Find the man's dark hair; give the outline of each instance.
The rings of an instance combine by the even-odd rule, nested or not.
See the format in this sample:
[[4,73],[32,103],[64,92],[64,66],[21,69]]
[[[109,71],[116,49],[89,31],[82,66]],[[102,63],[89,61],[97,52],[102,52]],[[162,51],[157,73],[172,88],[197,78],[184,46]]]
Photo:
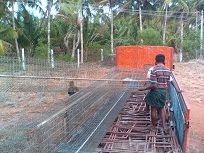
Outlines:
[[155,58],[156,62],[159,63],[165,63],[165,56],[162,54],[158,54]]

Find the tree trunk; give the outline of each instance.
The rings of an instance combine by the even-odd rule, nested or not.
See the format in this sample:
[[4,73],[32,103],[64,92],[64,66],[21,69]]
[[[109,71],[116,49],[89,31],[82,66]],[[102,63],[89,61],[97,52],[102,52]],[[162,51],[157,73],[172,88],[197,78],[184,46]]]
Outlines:
[[67,32],[64,38],[64,44],[66,48],[67,51],[66,52],[70,51],[69,50],[69,39],[71,36],[72,32],[68,33]]
[[76,40],[76,35],[74,33],[73,44],[73,45],[71,57],[74,59],[75,55],[75,45],[76,41],[75,38]]
[[[74,58],[75,52],[79,45],[80,41],[80,32],[78,29],[77,38],[77,42],[76,40],[73,40],[73,45],[72,54],[72,58]],[[74,39],[76,38],[76,35],[74,35]]]
[[[12,1],[12,18],[13,30],[16,31],[15,19],[14,14],[14,1]],[[18,42],[16,37],[15,40],[15,44],[17,53],[18,61],[21,62],[20,55],[19,47]]]
[[167,26],[166,28],[167,20],[167,14],[168,8],[168,4],[166,4],[165,15],[164,24],[163,37],[163,44],[167,43],[166,42],[165,39],[166,41],[166,30]]

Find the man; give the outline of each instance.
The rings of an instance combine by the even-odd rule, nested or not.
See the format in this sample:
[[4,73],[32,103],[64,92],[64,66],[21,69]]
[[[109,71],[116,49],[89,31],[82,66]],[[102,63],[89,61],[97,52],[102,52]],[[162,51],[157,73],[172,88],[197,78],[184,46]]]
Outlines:
[[70,81],[68,91],[69,96],[70,96],[74,94],[80,90],[75,86],[73,81]]
[[166,100],[167,90],[167,89],[169,85],[170,78],[172,74],[170,70],[166,68],[165,67],[165,56],[162,54],[158,54],[155,59],[156,63],[156,64],[152,69],[150,73],[150,82],[151,84],[147,87],[139,89],[141,91],[146,90],[150,90],[148,94],[146,95],[145,100],[145,101],[147,105],[151,106],[151,119],[153,127],[153,129],[155,129],[157,125],[157,111],[161,117],[163,129],[166,130],[165,117],[165,113],[164,108]]

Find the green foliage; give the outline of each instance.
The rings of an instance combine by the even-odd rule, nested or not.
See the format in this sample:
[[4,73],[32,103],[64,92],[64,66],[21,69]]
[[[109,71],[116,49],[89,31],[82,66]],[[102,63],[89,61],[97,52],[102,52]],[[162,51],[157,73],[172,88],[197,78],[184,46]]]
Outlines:
[[69,14],[77,14],[82,5],[83,0],[64,0],[62,4],[61,2],[61,11],[65,12],[64,13],[68,15]]
[[45,43],[41,40],[40,40],[37,45],[34,52],[34,56],[39,58],[43,58],[43,59],[47,58],[48,54],[47,51],[48,53],[47,48],[48,50],[46,43]]
[[134,17],[127,14],[123,14],[115,19],[114,24],[114,36],[115,40],[114,44],[117,46],[118,45],[136,45],[137,43],[137,33],[138,29],[137,24],[137,18]]
[[103,54],[105,59],[106,58],[110,55],[110,46],[109,44],[103,45],[98,43],[98,42],[94,42],[87,45],[88,51],[87,49],[88,54],[87,52],[88,56],[88,60],[100,60],[101,53],[101,49],[103,49]]
[[12,46],[12,44],[10,42],[12,39],[17,38],[17,32],[12,29],[12,28],[8,26],[9,27],[5,27],[7,26],[0,23],[0,55],[2,55],[11,50]]
[[6,2],[1,0],[0,3],[0,18],[2,18],[6,13],[5,8],[6,10]]
[[[56,5],[60,6],[59,14],[57,16],[51,17],[51,48],[59,47],[64,54],[57,55],[57,60],[72,61],[68,51],[71,51],[73,47],[73,40],[77,38],[78,35],[79,25],[78,19],[81,7],[84,20],[83,24],[84,44],[85,51],[89,57],[90,56],[100,57],[100,48],[104,49],[105,56],[109,56],[110,52],[110,14],[106,13],[102,8],[96,10],[94,6],[101,6],[103,5],[112,7],[114,11],[114,46],[123,45],[162,45],[162,37],[164,22],[165,9],[164,7],[165,3],[170,4],[168,8],[168,13],[166,35],[166,45],[178,48],[183,48],[184,55],[192,56],[195,57],[195,50],[197,50],[199,45],[199,36],[193,29],[195,26],[195,17],[190,15],[192,14],[188,12],[195,12],[195,10],[202,10],[203,6],[203,1],[183,0],[143,1],[142,10],[143,10],[142,17],[143,32],[139,32],[139,15],[138,13],[139,1],[131,0],[119,0],[115,1],[103,0],[92,0],[88,1],[80,0],[63,0],[60,4],[58,0]],[[12,46],[14,49],[15,43],[14,38],[18,38],[19,47],[25,48],[25,51],[30,51],[32,55],[43,58],[47,58],[47,20],[46,15],[39,19],[30,13],[28,7],[35,7],[39,4],[40,0],[35,1],[31,4],[26,6],[26,3],[18,3],[18,9],[15,9],[15,16],[16,30],[13,30],[12,26],[11,7],[12,1],[4,1],[0,2],[0,54],[3,54],[7,51],[11,50]],[[181,46],[180,29],[180,19],[182,10],[184,13],[184,36],[183,47]],[[117,10],[125,10],[121,12]],[[65,35],[67,39],[65,40]]]
[[71,54],[65,54],[63,53],[56,56],[56,58],[57,61],[64,61],[70,63],[72,63],[74,61],[71,56]]
[[[146,29],[145,29],[141,32],[139,34],[138,40],[140,44],[147,45],[162,45],[162,42],[160,32],[152,28],[148,28]],[[142,39],[142,43],[141,41]]]
[[8,41],[10,40],[18,37],[17,32],[15,31],[10,27],[1,27],[1,24],[0,26],[0,39]]
[[17,17],[18,20],[17,25],[19,37],[18,38],[19,46],[23,48],[25,48],[25,50],[29,50],[31,55],[33,54],[33,50],[36,46],[38,43],[38,39],[43,36],[42,33],[43,32],[42,27],[40,27],[42,20],[41,20],[34,16],[30,14],[30,13],[22,4],[21,6],[21,10],[18,12]]
[[11,50],[11,44],[9,44],[9,43],[4,41],[0,39],[0,56],[5,54],[7,52]]
[[200,43],[199,38],[200,40],[199,35],[199,33],[195,31],[189,31],[189,33],[188,31],[184,37],[183,44],[183,49],[185,53],[186,51],[187,56],[190,56],[185,58],[190,58],[194,57],[195,59],[196,55],[196,50],[199,50]]
[[[71,25],[61,18],[58,18],[54,19],[51,23],[51,46],[54,47],[59,46],[63,46],[64,44],[64,38],[67,31],[71,31],[75,28],[71,26]],[[71,48],[70,49],[71,51]]]
[[3,41],[1,39],[0,42],[0,56],[4,54],[5,52],[5,46]]

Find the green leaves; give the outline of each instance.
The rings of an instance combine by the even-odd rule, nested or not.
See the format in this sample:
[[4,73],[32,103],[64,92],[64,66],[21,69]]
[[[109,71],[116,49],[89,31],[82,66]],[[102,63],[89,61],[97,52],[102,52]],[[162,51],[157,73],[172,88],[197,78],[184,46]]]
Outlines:
[[4,25],[0,24],[0,55],[2,55],[6,53],[7,51],[11,50],[11,48],[12,46],[10,42],[11,42],[11,40],[18,37],[17,32],[15,31],[10,27],[5,27]]
[[[199,34],[194,32],[195,26],[195,14],[191,13],[196,11],[196,9],[200,10],[204,9],[204,0],[200,1],[190,0],[168,0],[156,1],[152,0],[146,1],[142,1],[142,21],[143,31],[140,33],[139,26],[139,13],[138,15],[139,0],[60,0],[45,0],[50,1],[52,6],[59,6],[60,9],[58,15],[51,17],[51,48],[59,47],[60,51],[68,53],[72,50],[74,41],[78,40],[79,20],[81,9],[84,18],[83,23],[84,47],[87,52],[97,52],[102,47],[106,52],[110,51],[110,13],[108,7],[111,6],[114,11],[114,46],[123,45],[163,45],[161,40],[164,27],[165,4],[168,4],[168,8],[166,32],[166,45],[167,45],[177,48],[181,47],[181,32],[180,23],[182,11],[184,16],[184,28],[183,51],[194,56],[195,50],[199,48]],[[40,6],[40,0],[26,0],[18,1],[18,8],[14,11],[16,12],[15,17],[16,30],[13,30],[12,26],[11,9],[12,0],[7,1],[0,1],[0,47],[1,53],[11,50],[14,45],[14,38],[18,38],[19,46],[25,48],[25,51],[30,50],[34,54],[38,54],[42,57],[47,57],[46,49],[47,43],[47,16]],[[33,8],[37,8],[36,11],[40,9],[44,16],[39,19],[29,12],[28,6]],[[67,34],[67,48],[64,42],[64,39]]]
[[0,39],[0,56],[5,54],[5,53],[11,49],[11,44],[7,42]]
[[69,15],[78,14],[80,9],[81,9],[83,1],[81,0],[67,0],[67,1],[65,0],[62,4],[61,2],[60,8],[61,8],[60,12],[62,12],[64,14]]
[[131,16],[126,15],[124,16],[119,17],[119,15],[114,21],[114,42],[116,46],[119,45],[136,45],[137,43],[137,34],[138,28],[137,23],[138,21],[136,20],[138,19],[133,16]]
[[200,40],[199,42],[200,37],[199,39],[199,33],[194,30],[186,32],[185,37],[184,35],[183,47],[184,51],[188,53],[189,56],[190,54],[190,56],[195,58],[196,56],[196,50],[199,50]]
[[142,43],[140,44],[147,45],[153,45],[157,46],[158,45],[162,45],[162,41],[161,37],[160,32],[152,28],[148,28],[139,33],[139,37],[142,41]]

